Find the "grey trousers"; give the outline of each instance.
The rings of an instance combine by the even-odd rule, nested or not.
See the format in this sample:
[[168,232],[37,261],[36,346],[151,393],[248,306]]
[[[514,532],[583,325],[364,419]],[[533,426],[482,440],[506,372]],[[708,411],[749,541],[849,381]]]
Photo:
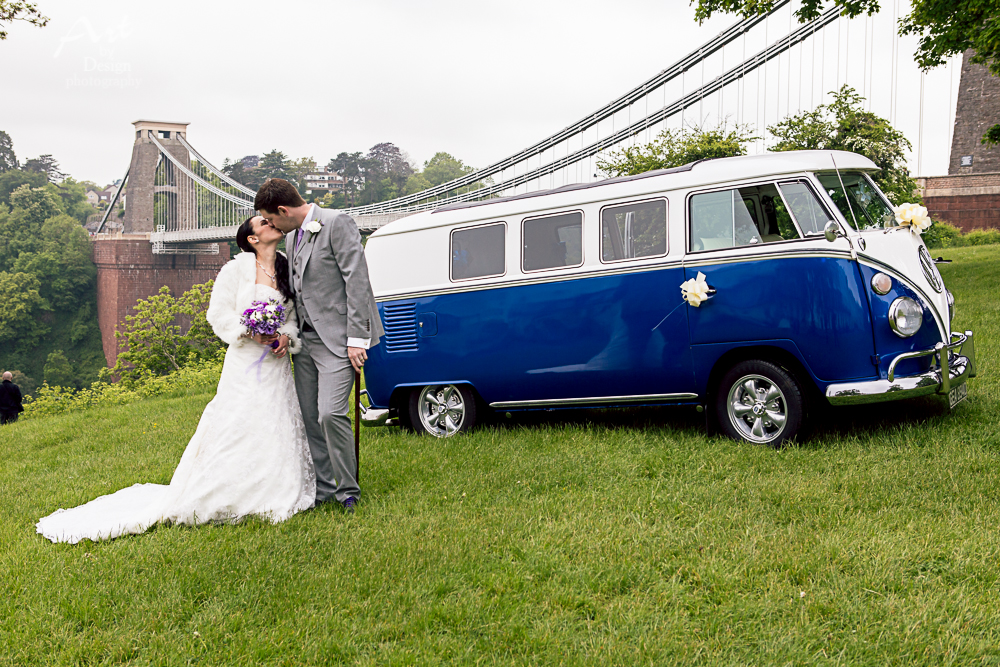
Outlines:
[[357,462],[354,450],[352,425],[349,416],[350,399],[355,374],[349,359],[337,357],[324,344],[315,332],[301,333],[302,350],[294,356],[294,378],[316,473],[316,503],[332,499],[342,502],[349,496],[360,498],[360,490],[357,480]]

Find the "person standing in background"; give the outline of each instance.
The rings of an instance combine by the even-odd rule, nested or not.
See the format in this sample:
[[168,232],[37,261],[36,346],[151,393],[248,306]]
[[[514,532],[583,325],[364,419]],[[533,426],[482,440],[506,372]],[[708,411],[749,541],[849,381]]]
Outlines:
[[20,414],[24,409],[22,405],[22,395],[19,386],[13,383],[13,376],[11,372],[7,371],[3,373],[2,380],[0,384],[0,424],[6,424],[15,422]]

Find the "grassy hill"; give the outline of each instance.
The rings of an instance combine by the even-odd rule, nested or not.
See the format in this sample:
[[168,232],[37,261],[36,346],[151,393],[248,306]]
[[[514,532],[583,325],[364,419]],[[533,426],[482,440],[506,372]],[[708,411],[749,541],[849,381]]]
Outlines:
[[980,376],[970,384],[970,399],[952,412],[934,399],[832,411],[810,438],[781,452],[704,436],[700,414],[682,410],[586,411],[523,419],[443,442],[386,429],[363,433],[361,480],[366,496],[353,517],[329,506],[306,512],[277,527],[253,520],[235,526],[159,527],[144,535],[99,544],[53,545],[34,533],[38,517],[138,482],[167,482],[211,394],[179,396],[22,422],[0,430],[0,664],[272,665],[383,664],[960,664],[1000,662],[1000,464],[1000,384],[997,380],[1000,246],[944,250],[956,262],[942,270],[959,303],[956,328],[976,330]]

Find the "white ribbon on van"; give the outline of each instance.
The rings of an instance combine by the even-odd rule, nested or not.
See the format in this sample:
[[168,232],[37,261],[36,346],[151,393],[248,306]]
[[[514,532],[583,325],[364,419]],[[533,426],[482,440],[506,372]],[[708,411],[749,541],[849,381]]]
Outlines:
[[925,207],[912,203],[904,203],[899,206],[894,208],[895,216],[897,223],[901,226],[908,226],[910,230],[914,235],[919,236],[924,231],[931,226],[932,222]]
[[710,288],[706,281],[706,277],[702,272],[698,272],[696,277],[688,280],[684,282],[680,285],[682,297],[689,305],[700,308],[700,304],[708,299],[710,294]]

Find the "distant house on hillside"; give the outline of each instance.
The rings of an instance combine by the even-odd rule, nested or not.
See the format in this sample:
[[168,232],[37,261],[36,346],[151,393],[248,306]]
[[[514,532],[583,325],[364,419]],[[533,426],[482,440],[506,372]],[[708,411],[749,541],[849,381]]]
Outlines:
[[343,191],[345,186],[345,181],[343,177],[335,171],[328,168],[320,168],[313,172],[305,175],[304,179],[306,186],[306,194],[311,194],[315,191],[326,192]]
[[88,203],[93,207],[97,207],[100,200],[100,194],[91,189],[86,191],[86,199]]
[[[103,208],[107,206],[113,199],[118,189],[118,185],[110,185],[103,190],[98,194],[100,207]],[[126,189],[123,189],[119,199],[118,204],[124,206],[125,204]]]
[[259,156],[255,155],[249,155],[242,158],[241,161],[244,169],[246,170],[253,169],[259,166]]

